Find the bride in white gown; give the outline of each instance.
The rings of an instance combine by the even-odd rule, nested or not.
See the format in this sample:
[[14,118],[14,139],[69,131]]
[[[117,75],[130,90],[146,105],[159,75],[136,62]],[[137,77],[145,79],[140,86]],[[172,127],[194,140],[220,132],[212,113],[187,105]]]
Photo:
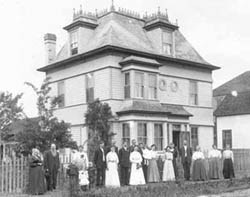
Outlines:
[[135,146],[134,150],[130,155],[130,162],[132,163],[131,167],[130,182],[129,184],[132,185],[136,185],[145,184],[145,180],[143,172],[141,162],[142,164],[142,157],[140,153],[138,152],[138,148],[139,147]]
[[120,182],[118,172],[118,166],[119,160],[116,152],[115,151],[115,147],[113,146],[112,145],[111,150],[107,155],[106,158],[107,166],[105,182],[106,187],[118,187],[120,186]]

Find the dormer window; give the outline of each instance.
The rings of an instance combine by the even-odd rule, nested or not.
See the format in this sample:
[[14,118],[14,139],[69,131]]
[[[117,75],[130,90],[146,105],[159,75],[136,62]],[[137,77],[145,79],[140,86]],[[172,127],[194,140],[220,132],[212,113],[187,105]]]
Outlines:
[[71,55],[79,54],[78,53],[78,31],[73,31],[72,33],[71,31],[70,38],[70,47]]
[[166,55],[172,55],[173,53],[173,33],[169,31],[163,31],[162,34],[162,53]]

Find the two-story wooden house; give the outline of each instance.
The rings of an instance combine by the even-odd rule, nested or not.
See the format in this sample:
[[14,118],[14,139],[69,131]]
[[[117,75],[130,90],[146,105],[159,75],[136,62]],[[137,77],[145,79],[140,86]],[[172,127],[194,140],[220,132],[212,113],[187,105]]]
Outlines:
[[73,22],[64,28],[68,33],[68,40],[57,55],[56,52],[56,35],[47,33],[44,38],[45,42],[47,65],[37,70],[47,73],[45,75],[51,78],[52,95],[61,95],[63,101],[55,111],[56,117],[72,124],[71,130],[74,139],[81,145],[88,137],[88,130],[84,125],[84,117],[87,107],[87,103],[97,98],[110,105],[115,116],[112,125],[112,130],[117,134],[115,138],[119,147],[123,141],[135,139],[148,145],[156,144],[160,151],[171,141],[180,147],[184,139],[188,140],[193,147],[199,143],[204,150],[211,147],[213,143],[213,120],[212,97],[212,71],[218,68],[205,61],[190,44],[179,30],[178,25],[170,22],[167,14],[159,11],[155,14],[140,17],[138,14],[122,9],[117,10],[112,6],[110,10],[106,10],[100,13],[93,14],[80,11],[74,13]]

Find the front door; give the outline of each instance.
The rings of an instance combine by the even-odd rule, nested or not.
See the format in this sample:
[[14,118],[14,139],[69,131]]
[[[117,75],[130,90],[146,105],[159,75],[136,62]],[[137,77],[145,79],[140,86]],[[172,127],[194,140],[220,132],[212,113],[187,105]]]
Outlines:
[[173,140],[172,140],[174,144],[178,149],[178,151],[181,147],[180,140],[181,135],[180,137],[181,129],[181,125],[177,124],[173,124],[172,127],[173,125],[172,129],[173,127]]

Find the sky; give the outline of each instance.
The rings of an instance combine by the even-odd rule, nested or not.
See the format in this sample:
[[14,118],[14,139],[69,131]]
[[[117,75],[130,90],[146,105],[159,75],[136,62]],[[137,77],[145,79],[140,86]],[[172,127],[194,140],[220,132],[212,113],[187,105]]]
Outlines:
[[[27,116],[32,117],[37,115],[36,104],[36,96],[29,86],[24,85],[24,82],[31,82],[38,87],[46,75],[35,70],[45,65],[45,53],[43,38],[45,33],[54,33],[57,37],[57,52],[67,39],[67,32],[61,28],[72,22],[73,8],[77,9],[82,5],[84,11],[90,11],[95,12],[95,9],[100,10],[111,7],[111,0],[0,0],[0,22],[1,26],[0,35],[0,58],[1,62],[0,77],[0,91],[7,91],[15,94],[24,93],[21,103]],[[250,15],[250,0],[114,0],[115,8],[120,7],[129,9],[144,14],[145,12],[152,13],[157,11],[158,5],[163,12],[167,8],[169,17],[173,22],[177,19],[181,31],[188,40],[206,61],[214,65],[221,67],[221,69],[213,72],[213,89],[236,76],[250,69],[250,27],[249,23]]]

